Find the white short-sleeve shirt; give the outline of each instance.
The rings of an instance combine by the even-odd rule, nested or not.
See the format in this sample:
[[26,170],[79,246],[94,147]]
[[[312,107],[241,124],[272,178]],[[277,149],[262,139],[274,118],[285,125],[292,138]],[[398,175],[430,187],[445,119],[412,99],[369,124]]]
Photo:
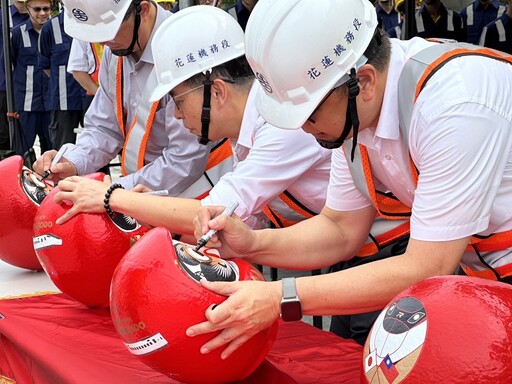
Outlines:
[[[411,226],[411,238],[427,241],[449,241],[477,234],[488,234],[512,229],[512,110],[509,97],[512,93],[512,65],[476,56],[468,56],[451,60],[430,79],[420,94],[413,110],[410,130],[409,145],[410,154],[420,174],[417,187],[413,185],[408,164],[409,155],[401,144],[398,124],[397,83],[400,72],[407,58],[430,44],[421,39],[415,38],[409,41],[392,40],[392,53],[382,109],[377,127],[363,130],[359,136],[359,143],[368,146],[371,167],[378,189],[392,192],[403,202],[412,207]],[[326,203],[328,207],[338,210],[356,210],[371,205],[369,199],[355,188],[348,169],[347,160],[340,149],[333,153],[332,173]]]
[[257,219],[250,216],[261,214],[263,207],[270,203],[273,208],[289,220],[298,219],[293,211],[275,198],[286,189],[303,205],[314,212],[320,212],[325,203],[326,193],[330,173],[331,151],[323,148],[317,143],[314,137],[300,129],[296,130],[279,129],[265,122],[256,110],[255,103],[255,95],[259,83],[255,82],[249,94],[237,142],[232,142],[234,158],[234,167],[233,172],[225,174],[202,201],[202,205],[226,205],[233,200],[240,202],[236,212],[250,226],[256,228],[259,223]]

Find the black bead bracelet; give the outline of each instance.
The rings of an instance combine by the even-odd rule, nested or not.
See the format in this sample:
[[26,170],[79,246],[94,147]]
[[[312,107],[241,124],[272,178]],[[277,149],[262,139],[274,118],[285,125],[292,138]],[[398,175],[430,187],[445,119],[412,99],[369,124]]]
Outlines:
[[104,207],[107,213],[111,219],[114,219],[115,215],[111,208],[110,207],[109,202],[111,195],[115,189],[120,189],[118,188],[124,189],[124,187],[120,184],[116,183],[111,185],[108,189],[105,194],[104,203]]

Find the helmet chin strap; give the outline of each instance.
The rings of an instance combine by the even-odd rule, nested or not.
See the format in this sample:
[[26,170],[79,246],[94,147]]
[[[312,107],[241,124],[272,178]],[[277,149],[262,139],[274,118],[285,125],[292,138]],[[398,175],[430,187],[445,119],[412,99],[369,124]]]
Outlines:
[[141,9],[140,0],[136,5],[136,11],[134,25],[132,40],[130,45],[127,49],[113,50],[112,49],[112,54],[116,55],[117,56],[127,56],[133,53],[134,48],[136,43],[138,44],[138,32],[140,25],[141,18],[140,17]]
[[333,141],[317,140],[318,143],[323,147],[327,149],[335,149],[341,147],[352,129],[353,131],[353,146],[351,154],[351,161],[353,161],[354,155],[354,151],[357,145],[357,139],[359,127],[359,120],[357,110],[356,98],[359,94],[360,89],[358,83],[358,79],[356,76],[356,71],[353,67],[350,72],[350,77],[346,84],[348,88],[348,101],[345,124],[344,128],[339,138]]
[[202,128],[201,131],[201,136],[198,136],[198,143],[205,145],[211,140],[208,138],[209,132],[210,117],[211,105],[211,86],[213,82],[210,77],[211,75],[211,71],[205,71],[206,79],[203,83],[204,87],[203,96],[203,103],[201,117]]

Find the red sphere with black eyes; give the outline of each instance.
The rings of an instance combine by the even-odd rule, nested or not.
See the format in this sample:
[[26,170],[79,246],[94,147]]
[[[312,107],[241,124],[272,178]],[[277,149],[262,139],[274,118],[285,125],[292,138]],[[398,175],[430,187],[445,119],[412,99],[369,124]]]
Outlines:
[[[148,228],[139,224],[134,218],[117,213],[112,220],[107,213],[80,213],[62,225],[58,225],[54,222],[72,207],[68,204],[57,204],[53,197],[60,189],[56,187],[40,206],[34,220],[33,243],[38,258],[42,266],[52,281],[62,292],[89,307],[107,307],[109,303],[109,294],[112,275],[119,261],[136,241],[147,232]],[[104,176],[101,172],[86,176],[98,180],[103,180]]]
[[0,205],[0,248],[0,259],[7,263],[17,267],[33,270],[42,270],[41,265],[34,251],[32,237],[34,218],[40,205],[53,188],[53,183],[42,181],[40,176],[24,166],[23,157],[15,155],[0,161],[0,174],[2,178],[0,185],[1,200]]
[[181,382],[196,384],[228,383],[243,379],[251,374],[263,361],[276,337],[277,321],[271,326],[255,335],[224,361],[220,357],[222,347],[207,354],[200,354],[201,346],[217,335],[219,331],[189,338],[185,333],[188,327],[206,320],[204,311],[213,304],[221,304],[226,298],[204,288],[199,281],[204,278],[210,281],[264,280],[263,275],[251,264],[241,259],[222,260],[215,249],[201,248],[200,252],[194,250],[194,245],[173,241],[168,231],[163,228],[154,228],[131,248],[116,268],[111,284],[111,313],[115,328],[131,352],[147,365],[164,374]]
[[443,276],[426,279],[410,287],[395,297],[381,313],[372,327],[364,348],[363,371],[362,383],[372,384],[383,383],[405,384],[428,383],[475,384],[510,384],[512,376],[512,365],[510,361],[512,354],[512,286],[504,283],[465,276]]

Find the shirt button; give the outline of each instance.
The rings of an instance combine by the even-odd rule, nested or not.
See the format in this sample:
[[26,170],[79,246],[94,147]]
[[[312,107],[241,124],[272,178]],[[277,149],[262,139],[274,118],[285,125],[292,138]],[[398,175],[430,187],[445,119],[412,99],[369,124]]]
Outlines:
[[134,108],[138,107],[137,106],[137,103],[133,103],[132,106]]
[[390,160],[393,158],[389,155],[387,155],[386,154],[385,159],[389,161]]

